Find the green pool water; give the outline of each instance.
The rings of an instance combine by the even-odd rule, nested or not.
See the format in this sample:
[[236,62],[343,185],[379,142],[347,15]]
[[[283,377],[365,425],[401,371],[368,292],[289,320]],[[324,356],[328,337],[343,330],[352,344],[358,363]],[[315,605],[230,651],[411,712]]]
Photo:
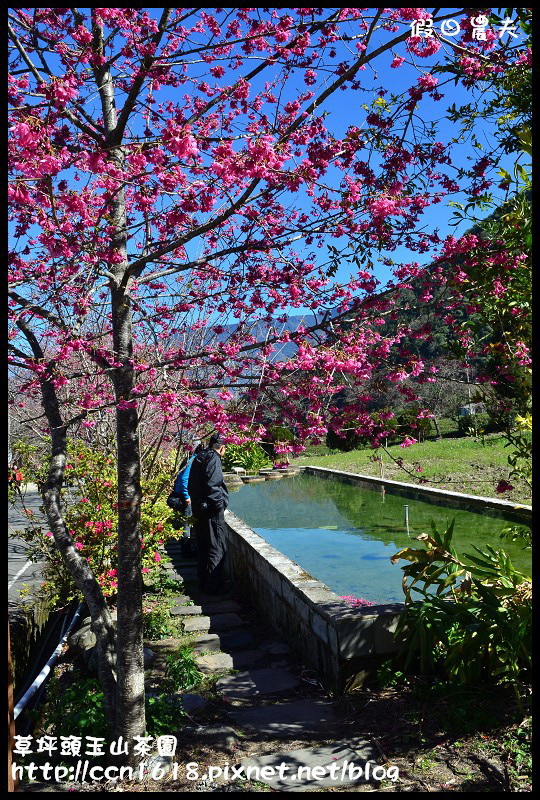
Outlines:
[[381,491],[379,487],[370,489],[316,476],[300,474],[283,480],[242,485],[230,495],[230,509],[271,545],[340,595],[353,595],[377,603],[402,602],[404,596],[401,586],[403,561],[391,565],[390,557],[404,547],[418,544],[407,535],[404,506],[408,505],[409,531],[411,537],[431,530],[430,523],[432,519],[441,533],[450,521],[455,518],[453,545],[459,553],[474,552],[472,544],[481,548],[488,543],[496,549],[502,547],[511,557],[515,565],[527,574],[531,574],[531,554],[519,545],[499,538],[501,531],[512,523],[501,517],[454,509]]

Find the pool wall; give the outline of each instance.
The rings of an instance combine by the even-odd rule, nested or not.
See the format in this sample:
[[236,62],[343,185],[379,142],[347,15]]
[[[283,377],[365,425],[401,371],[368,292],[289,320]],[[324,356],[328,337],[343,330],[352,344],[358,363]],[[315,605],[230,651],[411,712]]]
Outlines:
[[430,500],[439,505],[476,512],[489,510],[490,514],[503,516],[510,521],[530,523],[532,518],[532,507],[528,505],[512,503],[501,499],[458,493],[432,487],[427,487],[406,483],[314,466],[299,467],[304,473],[330,479],[336,478],[343,482],[370,488],[383,487],[388,491],[404,497],[430,502]]
[[404,605],[398,603],[368,607],[363,611],[352,611],[331,589],[274,548],[231,512],[227,511],[225,515],[228,543],[227,569],[232,580],[271,625],[276,628],[306,665],[316,671],[318,677],[328,689],[341,693],[349,691],[361,684],[371,669],[398,648],[393,633]]

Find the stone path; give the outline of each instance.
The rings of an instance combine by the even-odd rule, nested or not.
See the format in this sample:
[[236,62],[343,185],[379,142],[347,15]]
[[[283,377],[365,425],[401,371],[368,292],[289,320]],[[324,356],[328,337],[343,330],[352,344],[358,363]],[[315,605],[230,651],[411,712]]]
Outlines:
[[[377,753],[369,741],[360,739],[328,741],[340,720],[336,702],[331,702],[314,679],[304,680],[306,671],[293,657],[288,646],[275,635],[241,599],[229,595],[211,596],[201,594],[197,588],[195,560],[182,557],[179,543],[169,543],[165,548],[172,562],[167,568],[170,575],[182,579],[185,594],[177,596],[170,614],[182,622],[184,632],[192,634],[191,643],[198,668],[204,675],[215,678],[209,700],[193,693],[182,694],[182,700],[192,723],[179,731],[179,740],[184,735],[188,746],[200,754],[206,747],[220,745],[225,752],[236,752],[239,742],[250,739],[250,757],[232,763],[250,770],[251,777],[275,790],[294,791],[313,791],[335,787],[358,786],[358,790],[374,790],[365,780],[365,765],[369,761],[376,763]],[[191,789],[195,791],[216,790],[242,790],[242,784],[216,778]],[[174,648],[174,639],[150,643],[158,662]],[[315,742],[315,747],[298,747],[298,742]]]

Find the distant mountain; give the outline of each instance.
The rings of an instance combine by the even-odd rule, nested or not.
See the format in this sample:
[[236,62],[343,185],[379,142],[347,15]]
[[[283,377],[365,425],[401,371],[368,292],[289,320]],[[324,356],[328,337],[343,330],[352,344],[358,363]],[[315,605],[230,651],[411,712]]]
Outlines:
[[[302,325],[308,328],[316,323],[318,318],[313,314],[287,316],[285,322],[275,322],[272,326],[278,334],[285,331],[294,332]],[[225,342],[239,330],[239,324],[230,324],[222,326],[212,326],[216,328],[222,327],[222,331],[216,334],[210,329],[205,343],[209,344],[215,337],[218,341]],[[277,349],[270,357],[270,362],[285,360],[294,356],[296,352],[296,345],[292,342],[285,342],[276,345]],[[256,322],[249,326],[249,333],[259,341],[264,342],[269,332],[269,328],[268,323],[262,322]]]

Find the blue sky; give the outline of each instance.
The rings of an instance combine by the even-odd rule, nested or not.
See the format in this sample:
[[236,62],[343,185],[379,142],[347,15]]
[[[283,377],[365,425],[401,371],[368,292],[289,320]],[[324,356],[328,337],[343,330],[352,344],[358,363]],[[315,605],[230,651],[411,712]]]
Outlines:
[[[370,94],[373,100],[379,95],[375,87],[383,86],[390,93],[399,94],[413,85],[418,74],[428,72],[442,61],[443,49],[429,59],[417,58],[405,52],[402,44],[396,52],[407,60],[399,69],[391,68],[392,52],[383,53],[374,63],[376,67],[371,74],[373,91],[358,92],[357,108],[351,107],[351,94],[338,92],[327,101],[329,123],[338,135],[343,135],[350,124],[357,124],[355,118],[357,113],[359,122],[365,113],[359,106]],[[423,121],[436,123],[438,131],[437,140],[446,143],[459,136],[459,126],[446,118],[447,109],[453,105],[475,104],[484,94],[487,89],[486,83],[479,83],[471,90],[464,87],[460,82],[456,83],[452,75],[438,74],[440,92],[444,97],[437,101],[426,95],[422,100],[421,111]],[[465,194],[447,196],[440,204],[427,207],[422,217],[422,223],[428,232],[438,228],[441,237],[448,235],[461,236],[472,226],[473,222],[465,219],[455,226],[454,208],[449,205],[449,201],[465,202]],[[485,120],[475,127],[476,138],[486,147],[483,154],[471,145],[470,140],[452,144],[453,165],[460,167],[470,166],[471,162],[490,151],[490,142],[496,129],[492,122]],[[489,191],[493,194],[495,206],[504,200],[507,194],[496,186],[500,180],[496,170],[503,168],[512,174],[518,154],[501,155],[488,174],[494,184]],[[400,247],[388,254],[396,262],[418,261],[421,265],[430,263],[431,255],[412,252],[407,247]],[[379,263],[375,273],[382,285],[392,277],[390,268]],[[494,208],[481,209],[477,207],[470,212],[477,218],[482,219],[491,214]],[[348,273],[345,265],[337,274],[338,280],[346,280]],[[513,43],[523,43],[524,33],[518,28],[519,39],[514,39]],[[446,13],[451,13],[453,9],[440,9]],[[456,9],[456,21],[461,18]],[[502,40],[507,40],[508,34]]]
[[[389,51],[380,56],[360,74],[362,89],[356,92],[336,92],[318,110],[328,111],[328,128],[338,137],[343,136],[350,125],[362,126],[367,112],[362,107],[363,103],[369,104],[378,97],[378,88],[382,87],[397,95],[414,85],[419,74],[429,72],[444,60],[444,49],[429,58],[418,58],[406,51],[403,42],[394,51],[407,59],[399,69],[390,68],[393,53]],[[444,97],[437,101],[425,95],[420,106],[423,121],[437,123],[437,140],[450,145],[452,139],[459,135],[458,126],[445,118],[448,107],[477,101],[486,89],[486,85],[477,84],[472,91],[455,82],[452,75],[439,74],[439,88]],[[466,199],[462,193],[447,197],[439,204],[427,208],[422,217],[422,224],[428,232],[437,228],[442,239],[449,234],[460,236],[474,223],[466,220],[455,226],[454,210],[448,203],[452,201],[462,202]],[[487,149],[482,153],[474,149],[470,142],[454,143],[452,147],[453,165],[457,167],[467,167],[475,160],[491,150],[489,142],[495,130],[491,122],[486,120],[476,128],[476,137]],[[497,170],[502,167],[512,172],[516,155],[501,157],[488,174],[495,183],[490,190],[496,199],[495,203],[504,201],[505,193],[497,188],[498,181]],[[431,263],[432,253],[421,254],[409,251],[406,247],[399,247],[389,254],[394,261],[403,263],[414,260],[422,264]],[[303,80],[303,71],[299,70],[297,77],[287,88],[287,96],[291,97],[295,88],[299,93],[307,88]],[[383,286],[391,277],[391,269],[379,263],[374,273]],[[345,282],[350,275],[348,265],[344,264],[336,273],[336,280]],[[478,218],[489,216],[493,208],[476,209],[472,212]],[[373,39],[373,47],[387,38],[388,33],[378,32]],[[317,264],[325,260],[324,252],[313,248],[314,258]],[[301,191],[296,198],[299,207],[307,200]],[[440,9],[445,14],[456,12],[456,22],[460,19],[457,9]],[[264,80],[252,82],[252,91],[257,92]],[[518,27],[519,38],[511,41],[520,44],[524,35]],[[409,23],[400,23],[399,33],[406,31]],[[296,250],[304,255],[307,248],[297,245]],[[338,181],[343,175],[336,169],[333,173]],[[304,310],[296,308],[290,311],[296,315]],[[452,168],[445,170],[453,177]],[[448,53],[452,49],[444,45]]]

